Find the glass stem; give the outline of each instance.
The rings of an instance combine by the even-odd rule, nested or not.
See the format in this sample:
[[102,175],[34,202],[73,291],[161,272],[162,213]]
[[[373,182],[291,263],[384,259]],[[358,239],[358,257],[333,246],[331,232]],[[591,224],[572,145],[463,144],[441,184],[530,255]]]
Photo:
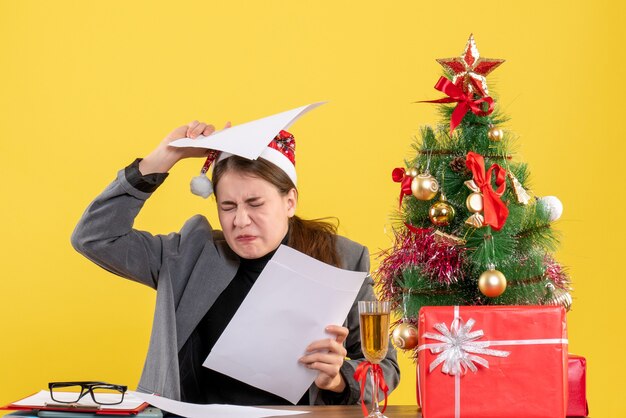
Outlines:
[[378,389],[379,385],[378,378],[378,374],[374,372],[373,368],[372,370],[371,368],[372,376],[372,385],[373,383],[372,391],[372,409],[371,413],[379,414]]

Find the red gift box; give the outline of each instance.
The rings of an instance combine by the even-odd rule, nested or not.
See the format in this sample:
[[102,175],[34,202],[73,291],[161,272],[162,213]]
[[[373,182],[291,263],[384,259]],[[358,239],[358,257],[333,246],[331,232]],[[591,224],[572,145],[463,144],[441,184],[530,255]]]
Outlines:
[[566,416],[567,396],[567,342],[565,310],[561,307],[547,306],[472,306],[450,307],[424,307],[420,310],[418,346],[419,356],[418,370],[419,400],[424,418],[562,418]]
[[584,357],[570,354],[568,357],[568,380],[569,392],[567,412],[567,416],[578,417],[584,417],[588,416],[588,406],[586,398],[586,360]]

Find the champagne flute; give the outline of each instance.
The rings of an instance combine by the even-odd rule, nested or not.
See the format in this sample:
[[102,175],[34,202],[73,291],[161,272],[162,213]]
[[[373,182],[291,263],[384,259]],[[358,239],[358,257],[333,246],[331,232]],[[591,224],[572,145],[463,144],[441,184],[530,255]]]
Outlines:
[[[385,358],[388,349],[389,333],[390,313],[391,303],[388,301],[359,301],[358,306],[360,321],[360,326],[361,346],[365,357],[371,364],[378,364]],[[372,370],[372,407],[367,418],[386,418],[379,410],[378,398],[379,390],[379,386],[378,375]]]

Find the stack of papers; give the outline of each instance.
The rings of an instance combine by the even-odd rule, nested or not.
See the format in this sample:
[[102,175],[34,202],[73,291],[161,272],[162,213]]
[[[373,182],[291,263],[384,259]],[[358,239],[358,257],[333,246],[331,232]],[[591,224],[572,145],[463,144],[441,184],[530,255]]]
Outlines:
[[[309,413],[308,411],[286,410],[213,404],[209,405],[203,405],[180,402],[154,395],[130,391],[125,394],[124,402],[118,405],[109,405],[98,410],[88,409],[97,406],[88,395],[82,398],[77,407],[71,407],[67,404],[67,409],[45,406],[52,403],[58,404],[51,399],[49,391],[43,390],[35,394],[6,406],[0,409],[36,410],[70,411],[64,416],[69,417],[76,413],[80,417],[89,416],[80,412],[87,412],[100,415],[124,415],[135,414],[141,411],[149,404],[160,409],[183,417],[192,418],[218,417],[223,418],[259,418],[294,415]],[[75,399],[76,395],[68,393],[64,395],[70,399]],[[60,397],[65,397],[61,392]]]
[[[60,403],[52,399],[49,391],[41,390],[40,392],[6,406],[1,409],[34,410],[61,410],[77,412],[85,411],[92,412],[99,414],[135,414],[147,407],[147,403],[141,399],[134,396],[130,393],[126,394],[122,403],[115,405],[100,405],[95,403],[89,395],[85,395],[78,403]],[[55,398],[71,400],[76,398],[76,393],[71,393],[55,392]]]
[[262,418],[276,416],[282,416],[295,415],[309,413],[308,411],[282,410],[231,405],[215,404],[205,405],[186,403],[172,400],[167,398],[136,392],[132,392],[135,396],[160,409],[174,414],[188,418],[205,418],[209,417],[230,418]]

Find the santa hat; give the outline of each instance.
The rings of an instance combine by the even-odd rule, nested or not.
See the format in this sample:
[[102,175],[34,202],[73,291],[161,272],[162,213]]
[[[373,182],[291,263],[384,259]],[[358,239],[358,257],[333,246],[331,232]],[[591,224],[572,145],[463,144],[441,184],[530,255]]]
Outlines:
[[191,182],[191,189],[192,193],[206,198],[213,193],[213,187],[207,176],[208,171],[212,164],[235,155],[252,160],[262,158],[276,165],[286,173],[295,185],[297,181],[295,166],[295,139],[286,129],[307,112],[325,103],[319,102],[274,115],[219,131],[205,137],[201,136],[195,139],[184,138],[171,142],[170,146],[181,147],[193,147],[206,148],[210,150],[199,176],[194,177]]

